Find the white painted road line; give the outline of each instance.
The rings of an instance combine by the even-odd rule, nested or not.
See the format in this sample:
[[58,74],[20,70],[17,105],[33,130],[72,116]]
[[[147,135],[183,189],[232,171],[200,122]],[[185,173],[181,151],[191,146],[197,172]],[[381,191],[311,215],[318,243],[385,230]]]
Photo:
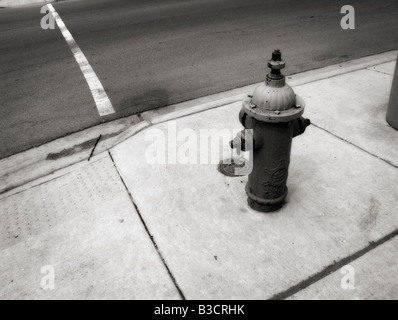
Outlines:
[[90,89],[98,110],[100,116],[104,116],[115,113],[113,106],[102,85],[96,74],[83,53],[75,41],[73,37],[66,27],[59,15],[55,10],[52,4],[47,4],[47,6],[55,20],[61,32],[69,46],[84,76],[87,82]]

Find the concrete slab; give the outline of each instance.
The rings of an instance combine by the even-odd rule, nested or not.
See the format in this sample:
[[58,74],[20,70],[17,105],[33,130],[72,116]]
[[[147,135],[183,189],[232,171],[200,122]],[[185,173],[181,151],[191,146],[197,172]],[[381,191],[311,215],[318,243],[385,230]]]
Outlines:
[[398,167],[398,149],[391,146],[398,146],[398,132],[388,125],[385,119],[392,81],[392,76],[383,73],[366,70],[361,70],[295,87],[294,91],[306,100],[306,115],[314,124],[384,160]]
[[[398,238],[394,238],[375,249],[348,265],[353,269],[344,269],[334,273],[292,296],[288,299],[297,300],[320,299],[347,300],[353,299],[358,300],[382,299],[398,300],[398,266],[397,262],[398,250]],[[347,285],[341,285],[342,279]],[[346,282],[351,282],[350,287]]]
[[[144,220],[182,291],[188,299],[265,299],[285,290],[320,271],[327,266],[367,246],[370,241],[374,241],[398,228],[398,219],[396,213],[398,171],[391,165],[314,126],[310,126],[305,134],[294,139],[288,183],[289,191],[286,204],[278,213],[264,214],[251,210],[247,204],[244,188],[247,177],[227,177],[218,172],[216,164],[148,164],[148,151],[154,143],[150,134],[168,133],[175,134],[172,129],[174,124],[180,134],[183,129],[194,129],[197,138],[201,129],[241,129],[238,119],[238,113],[241,106],[239,102],[230,105],[179,119],[174,122],[159,124],[140,133],[111,150],[111,154],[139,209]],[[213,150],[222,158],[228,158],[232,152],[225,141],[221,148]],[[180,139],[177,149],[187,140]],[[164,155],[167,159],[168,152],[165,146]]]
[[[179,295],[147,233],[109,156],[105,157],[93,158],[92,162],[69,173],[7,197],[5,193],[0,201],[0,262],[0,299],[179,299]],[[51,278],[54,274],[54,289],[51,289]]]

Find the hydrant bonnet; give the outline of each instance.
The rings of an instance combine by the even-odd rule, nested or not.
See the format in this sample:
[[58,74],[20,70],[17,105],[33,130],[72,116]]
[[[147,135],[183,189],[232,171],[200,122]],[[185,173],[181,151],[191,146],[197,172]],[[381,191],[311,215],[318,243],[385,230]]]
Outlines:
[[292,88],[285,83],[285,76],[279,71],[285,67],[285,62],[281,58],[281,54],[279,50],[274,50],[271,61],[268,61],[268,65],[271,69],[271,73],[268,74],[265,81],[256,88],[252,96],[248,96],[243,102],[243,106],[247,114],[258,120],[268,122],[287,122],[295,119],[301,116],[304,111],[304,102],[300,97],[296,96]]

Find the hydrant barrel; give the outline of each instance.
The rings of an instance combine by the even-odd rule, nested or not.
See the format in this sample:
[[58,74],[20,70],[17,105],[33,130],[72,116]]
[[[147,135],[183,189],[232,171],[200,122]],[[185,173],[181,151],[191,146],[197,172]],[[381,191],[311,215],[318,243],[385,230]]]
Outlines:
[[394,129],[398,130],[398,63],[396,63],[391,90],[388,107],[386,115],[386,120]]
[[285,122],[281,123],[269,123],[256,126],[256,134],[264,138],[261,148],[253,150],[253,169],[248,178],[248,182],[246,186],[246,192],[249,204],[253,209],[264,212],[275,211],[281,207],[287,194],[287,188],[286,184],[288,175],[288,169],[290,161],[291,144],[293,135],[293,126],[292,122]]
[[240,145],[246,145],[241,150],[247,151],[247,145],[252,145],[251,153],[253,164],[253,170],[249,175],[246,190],[249,205],[255,210],[265,212],[275,211],[283,205],[287,192],[287,182],[292,138],[304,132],[305,128],[310,124],[309,120],[302,117],[304,110],[304,101],[293,93],[293,89],[285,83],[285,77],[280,73],[286,64],[281,58],[280,50],[275,50],[272,55],[272,59],[267,62],[272,71],[267,75],[265,82],[255,89],[253,95],[245,97],[239,118],[245,129],[250,129],[253,133],[248,137],[252,137],[253,142],[248,144],[246,135],[241,134],[239,138],[245,136],[245,140]]

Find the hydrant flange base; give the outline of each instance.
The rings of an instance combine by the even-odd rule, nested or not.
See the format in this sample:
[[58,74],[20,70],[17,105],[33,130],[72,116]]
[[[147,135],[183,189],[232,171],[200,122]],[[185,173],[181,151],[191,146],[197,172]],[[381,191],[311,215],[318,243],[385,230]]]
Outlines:
[[284,122],[288,122],[294,120],[298,118],[303,114],[304,110],[304,106],[298,105],[292,108],[286,110],[280,111],[262,110],[256,111],[257,106],[252,103],[252,98],[248,95],[243,101],[243,107],[246,113],[252,117],[260,121],[267,122],[275,123]]
[[277,198],[270,199],[262,198],[259,197],[254,195],[250,190],[250,187],[247,183],[245,189],[245,190],[248,197],[254,201],[260,204],[267,205],[274,205],[283,202],[288,192],[288,188],[285,186],[283,194]]

